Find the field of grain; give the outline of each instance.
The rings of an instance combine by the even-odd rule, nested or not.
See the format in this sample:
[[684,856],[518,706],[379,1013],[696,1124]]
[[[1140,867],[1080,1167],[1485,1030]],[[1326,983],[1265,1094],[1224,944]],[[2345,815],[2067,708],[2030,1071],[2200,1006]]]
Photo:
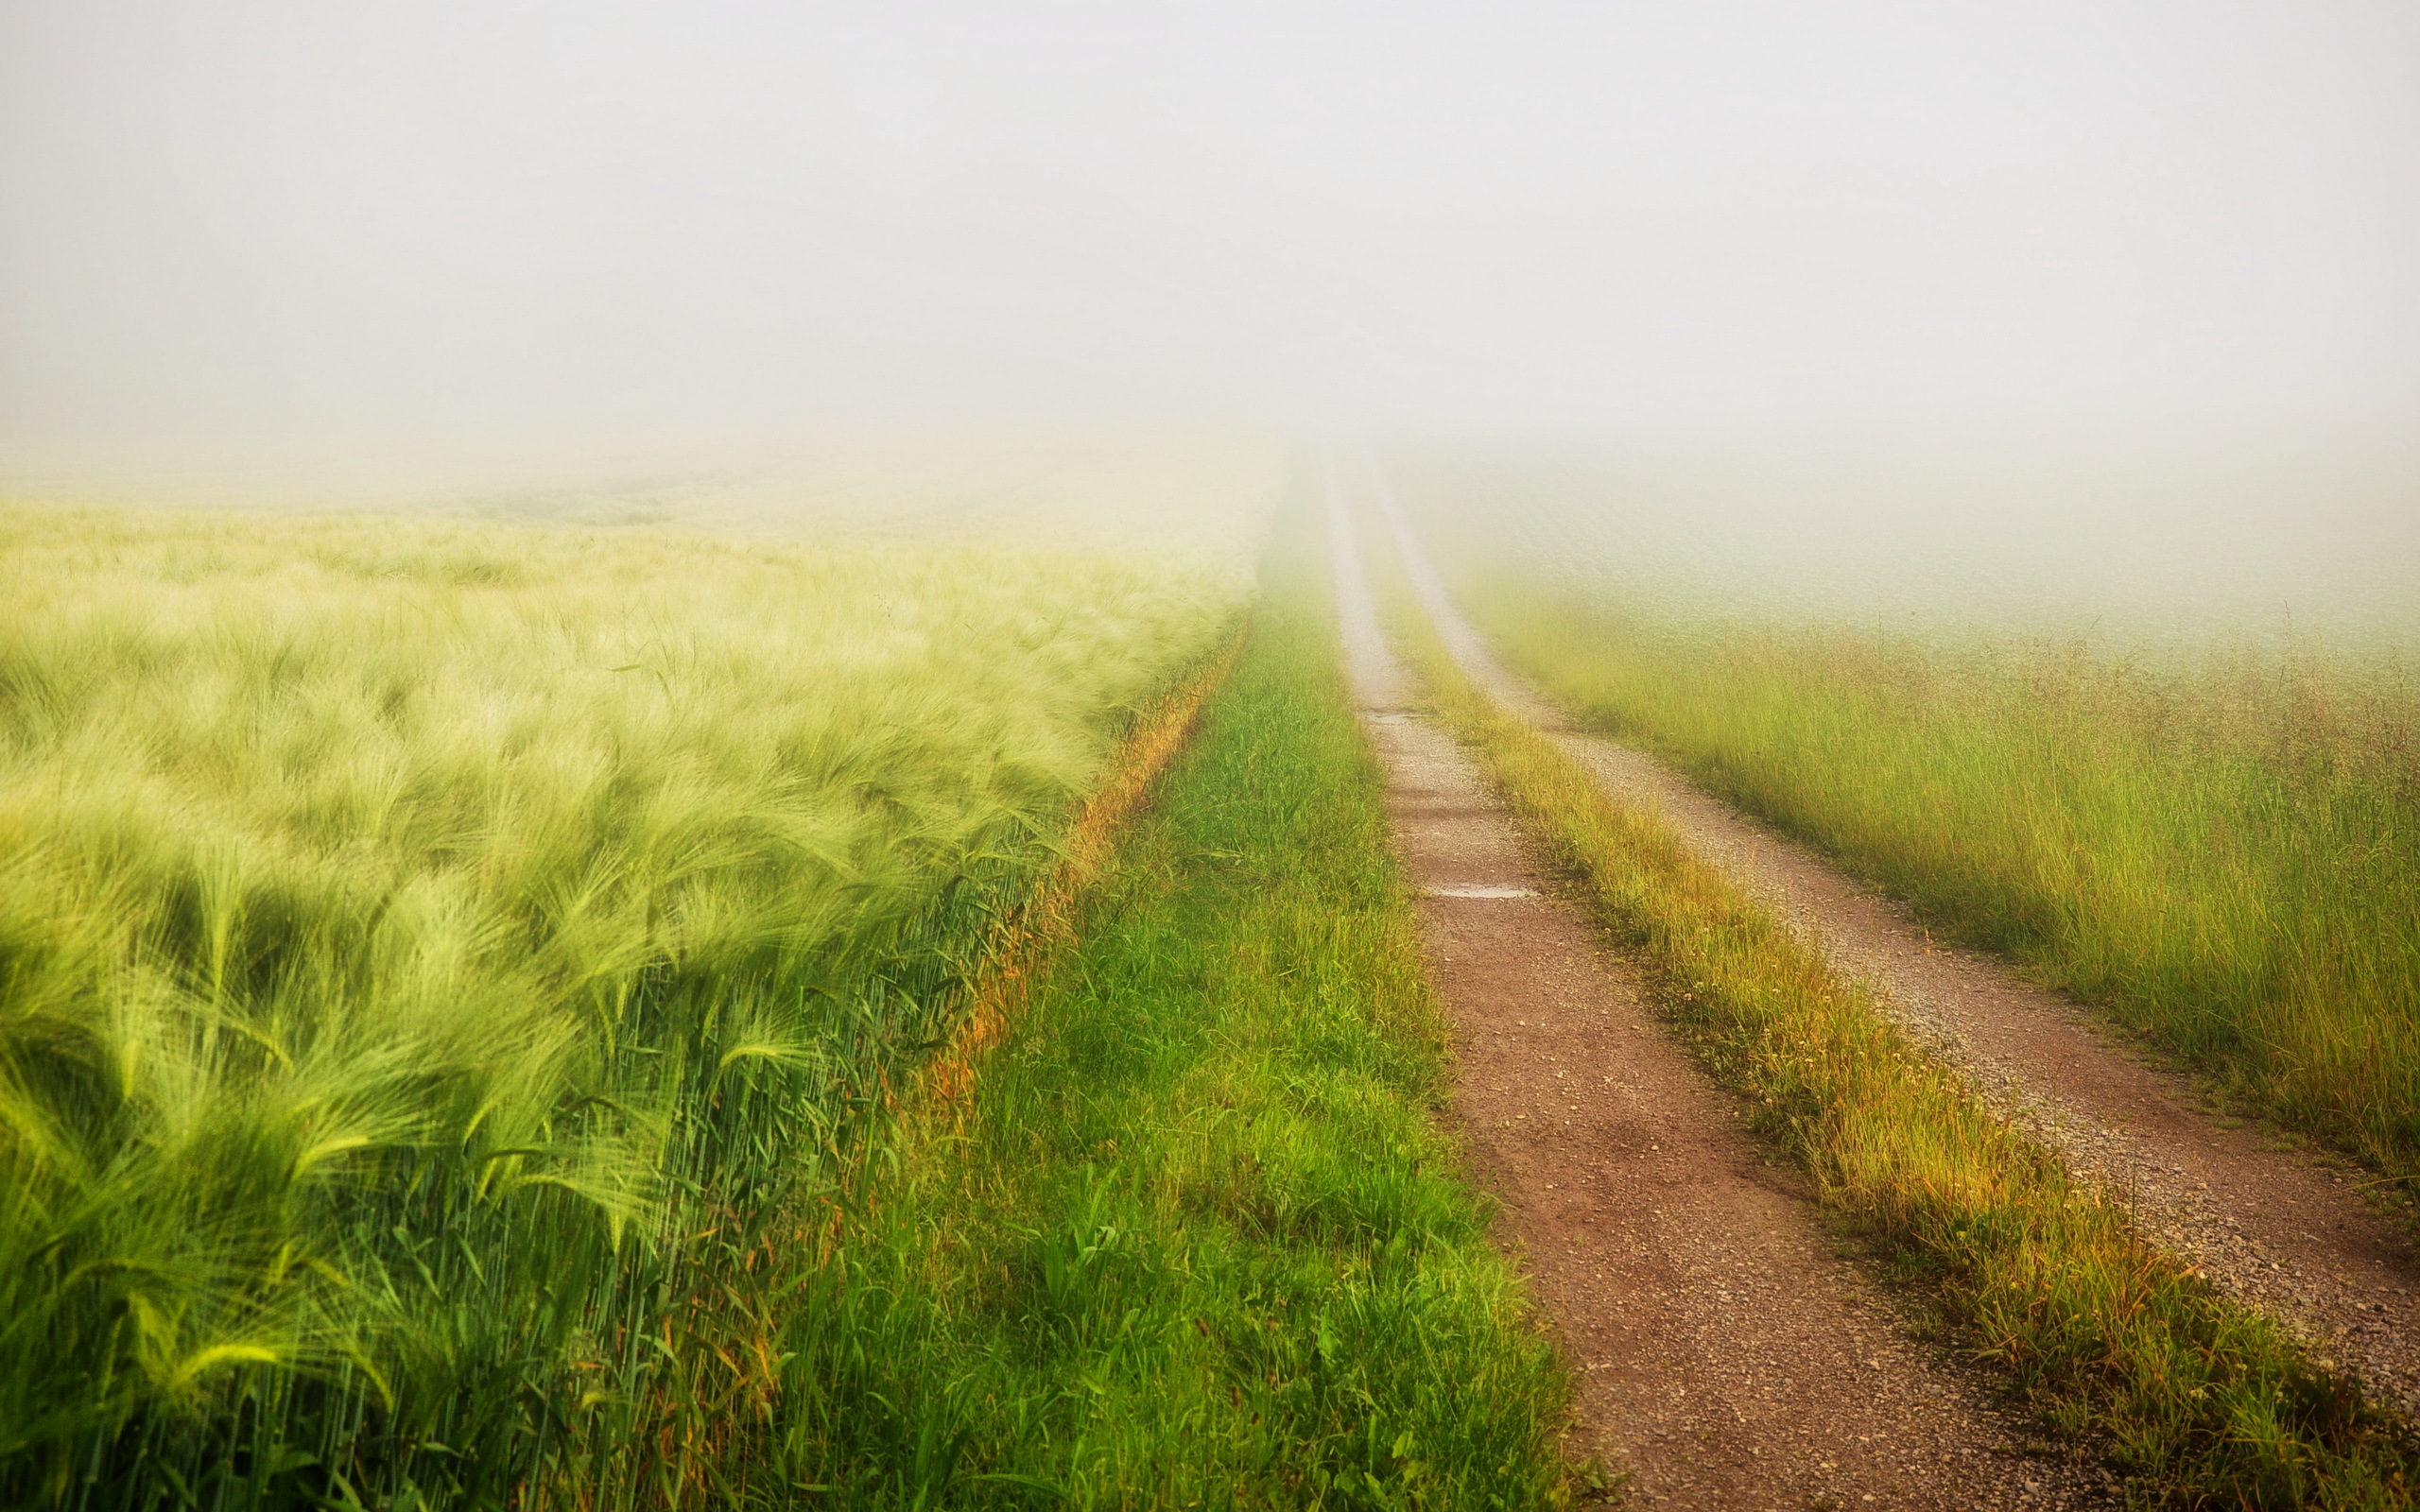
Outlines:
[[700,1492],[735,1463],[769,1371],[769,1319],[910,1069],[942,1033],[996,924],[1049,866],[1063,826],[1138,713],[1233,636],[1243,580],[1195,557],[906,542],[815,545],[393,519],[20,509],[0,515],[0,1500],[83,1505],[649,1503]]
[[[1882,618],[1608,551],[1604,501],[1452,465],[1282,470],[1270,448],[1077,449],[1037,442],[901,463],[879,447],[801,472],[467,499],[414,516],[8,506],[0,517],[0,1501],[59,1508],[1212,1505],[1567,1507],[1645,1485],[1707,1487],[1700,1466],[1588,1394],[1606,1323],[1532,1287],[1501,1213],[1580,1266],[1607,1237],[1569,1208],[1563,1160],[1644,1161],[1636,1200],[1758,1162],[1795,1170],[1786,1222],[1852,1245],[1907,1338],[2030,1438],[1951,1447],[2014,1486],[2044,1458],[2074,1494],[2282,1507],[2403,1505],[2413,1459],[2390,1373],[2362,1376],[2046,1139],[1685,833],[1615,792],[1571,744],[1610,730],[2199,1071],[2204,1100],[2367,1161],[2360,1192],[2386,1209],[2420,1165],[2420,724],[2399,641],[2058,632],[2052,617]],[[1587,910],[1604,970],[1703,1071],[1710,1116],[1757,1152],[1677,1157],[1652,1125],[1593,1127],[1561,1094],[1535,1124],[1544,1186],[1474,1162],[1469,1087],[1541,1074],[1495,1059],[1439,975],[1454,940],[1411,884],[1388,814],[1426,822],[1363,721],[1425,720],[1467,748],[1534,854],[1535,883]],[[1747,1467],[1738,1485],[1838,1500],[1835,1466],[1789,1464],[1783,1438],[1717,1412],[1693,1440]],[[1320,542],[1328,512],[1360,615],[1409,679],[1401,699],[1347,686]],[[1478,664],[1431,555],[1498,652],[1584,727]],[[1979,1469],[1935,1456],[1911,1504],[1955,1506]],[[1746,1359],[1779,1348],[1746,1320],[1715,1351]]]

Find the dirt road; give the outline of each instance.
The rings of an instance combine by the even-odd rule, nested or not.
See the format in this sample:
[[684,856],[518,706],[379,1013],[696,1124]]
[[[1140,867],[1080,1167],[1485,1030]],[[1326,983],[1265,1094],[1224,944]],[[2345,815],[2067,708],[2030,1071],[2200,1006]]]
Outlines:
[[1564,714],[1497,662],[1453,602],[1381,480],[1380,505],[1426,606],[1454,655],[1500,704],[1549,734],[1621,799],[1659,810],[1707,860],[1747,882],[1759,900],[1845,971],[1874,984],[1886,1008],[1963,1067],[2040,1138],[2130,1201],[2142,1227],[2203,1267],[2228,1295],[2279,1315],[2325,1358],[2360,1377],[2373,1393],[2420,1419],[2420,1246],[2357,1194],[2361,1175],[2204,1112],[2185,1078],[2136,1057],[2109,1040],[2100,1022],[2071,1001],[2029,983],[1998,960],[1935,941],[1918,922],[1806,849],[1748,819],[1647,756],[1607,737],[1574,730]]
[[1404,711],[1406,682],[1381,644],[1351,536],[1335,511],[1338,590],[1355,690],[1389,777],[1388,799],[1402,854],[1424,895],[1419,910],[1429,970],[1455,1024],[1458,1112],[1479,1175],[1504,1203],[1503,1232],[1582,1378],[1581,1428],[1586,1446],[1633,1476],[1633,1497],[1647,1506],[1680,1508],[2003,1508],[2097,1505],[2100,1496],[2074,1465],[2009,1452],[2016,1426],[1991,1410],[1976,1383],[1907,1336],[1886,1298],[1837,1248],[1819,1212],[1788,1175],[1762,1163],[1729,1098],[1676,1046],[1578,907],[1549,894],[1529,845],[1448,733]]

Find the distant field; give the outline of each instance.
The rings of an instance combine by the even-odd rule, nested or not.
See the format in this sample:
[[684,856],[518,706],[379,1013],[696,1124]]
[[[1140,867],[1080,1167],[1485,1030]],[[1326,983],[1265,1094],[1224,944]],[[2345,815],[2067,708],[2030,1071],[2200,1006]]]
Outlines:
[[1286,467],[1286,447],[1271,436],[1210,428],[975,430],[960,427],[832,434],[774,445],[546,448],[350,450],[315,460],[280,451],[273,458],[178,449],[147,459],[136,452],[0,448],[0,498],[121,507],[218,508],[315,513],[336,509],[592,528],[666,526],[733,539],[836,541],[938,540],[1182,556],[1246,570]]
[[[1467,454],[1403,463],[1397,484],[1467,606],[1511,661],[1584,717],[1662,752],[1716,791],[1829,850],[1960,934],[2005,952],[2202,1067],[2228,1091],[2403,1177],[2420,1174],[2420,681],[2404,616],[2420,616],[2420,595],[2401,573],[2412,523],[2390,507],[2410,480],[2374,458],[2333,478],[2352,492],[2334,513],[2219,509],[2212,539],[2149,540],[2146,521],[2191,519],[2183,505],[2100,500],[2106,520],[2053,497],[2037,513],[1922,523],[1907,551],[1939,570],[1893,579],[1908,560],[1858,552],[1921,512],[1908,496],[1856,508],[1854,467],[1815,473],[1768,470],[1761,492],[1701,468],[1693,493],[1658,492],[1654,468],[1502,465]],[[2266,551],[2273,588],[2335,583],[2344,595],[2285,626],[2256,584]],[[2131,538],[2144,555],[2111,559],[2104,547]],[[2022,501],[2003,474],[1989,487]]]
[[79,1505],[530,1504],[539,1486],[584,1506],[679,1501],[726,1474],[753,1401],[773,1288],[797,1282],[800,1228],[845,1194],[908,1071],[931,1049],[998,919],[1049,866],[1062,827],[1137,713],[1231,636],[1244,600],[1236,557],[868,541],[847,548],[450,522],[9,508],[0,530],[0,1501]]

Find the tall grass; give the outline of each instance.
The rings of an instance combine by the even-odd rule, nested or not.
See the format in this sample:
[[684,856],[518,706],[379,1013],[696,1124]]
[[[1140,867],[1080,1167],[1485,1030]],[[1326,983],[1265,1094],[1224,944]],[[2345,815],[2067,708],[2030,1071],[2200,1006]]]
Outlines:
[[1063,821],[1135,712],[1219,641],[1237,601],[1233,580],[1132,559],[908,546],[840,553],[460,525],[12,511],[0,523],[0,1501],[79,1505],[656,1503],[717,1490],[724,1444],[768,1390],[769,1258],[863,1152],[896,1083],[937,1039],[991,928],[1048,862]]
[[1852,623],[1658,611],[1583,587],[1549,561],[1489,551],[1486,532],[1440,511],[1432,519],[1466,605],[1509,661],[1586,721],[1659,751],[1715,791],[1819,846],[1963,937],[2006,954],[2204,1070],[2224,1089],[2402,1178],[2420,1177],[2420,684],[2409,666],[2377,654],[2357,662],[2308,644],[2244,644],[2128,653],[2090,640],[1989,629],[1921,635]]
[[785,1458],[835,1504],[874,1507],[1530,1507],[1565,1503],[1576,1488],[1557,1452],[1567,1384],[1485,1229],[1486,1207],[1461,1178],[1455,1146],[1428,1120],[1444,1096],[1444,1027],[1422,977],[1409,892],[1387,848],[1380,777],[1346,700],[1321,582],[1297,529],[1271,565],[1242,662],[1082,907],[1080,938],[1044,964],[1007,1039],[919,1108],[915,1140],[850,1209],[787,1334],[778,1418]]
[[2146,1241],[2118,1207],[1980,1101],[1970,1085],[1886,1018],[1864,985],[1846,979],[1658,817],[1616,802],[1576,759],[1500,708],[1461,670],[1426,619],[1392,549],[1371,532],[1388,632],[1458,736],[1471,744],[1517,811],[1580,883],[1600,919],[1639,961],[1651,992],[1720,1079],[1742,1095],[1754,1127],[1812,1176],[1824,1201],[1881,1238],[1937,1302],[1953,1341],[2004,1374],[2050,1427],[2090,1441],[2131,1476],[2137,1502],[2192,1506],[2387,1508],[2410,1505],[2415,1467],[2398,1425],[2362,1403],[2358,1387],[2325,1372],[2273,1321],[2227,1302],[2197,1271]]

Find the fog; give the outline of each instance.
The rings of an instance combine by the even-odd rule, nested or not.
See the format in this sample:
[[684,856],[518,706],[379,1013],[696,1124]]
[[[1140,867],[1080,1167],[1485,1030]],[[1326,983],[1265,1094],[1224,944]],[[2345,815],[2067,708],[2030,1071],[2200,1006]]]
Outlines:
[[2130,424],[2109,428],[1678,438],[1609,442],[1401,440],[1384,450],[1390,486],[1418,516],[1457,541],[1480,542],[1478,554],[1656,618],[1827,618],[1921,633],[1958,628],[2077,638],[2133,650],[2187,649],[2216,640],[2352,652],[2420,648],[2420,432]]
[[295,0],[7,0],[0,7],[0,486],[59,490],[78,478],[161,479],[210,466],[251,479],[302,467],[618,475],[880,428],[1172,426],[1723,437],[2018,427],[2408,427],[2420,404],[2420,9],[2401,0],[1951,3],[1261,4],[307,4]]

